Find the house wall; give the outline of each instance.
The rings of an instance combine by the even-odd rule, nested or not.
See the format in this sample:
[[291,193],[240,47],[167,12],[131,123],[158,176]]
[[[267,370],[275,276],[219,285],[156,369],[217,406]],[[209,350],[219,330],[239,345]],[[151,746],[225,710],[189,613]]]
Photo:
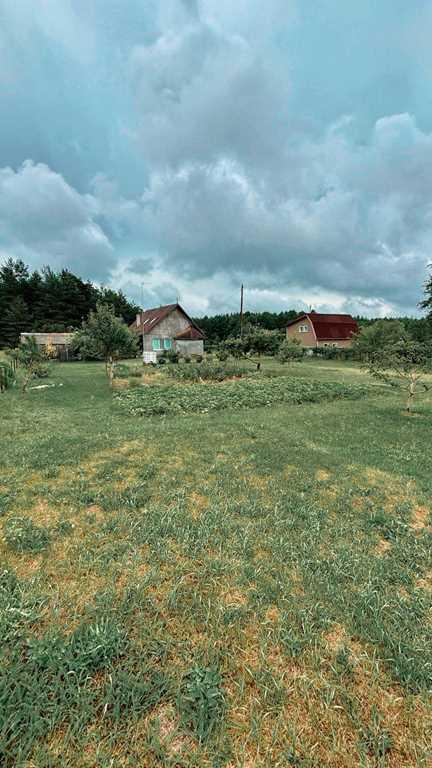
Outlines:
[[343,339],[339,340],[318,341],[318,347],[321,348],[327,346],[335,346],[338,348],[350,348],[352,345],[352,339]]
[[202,340],[178,340],[174,343],[178,353],[185,356],[196,355],[203,355],[204,351],[204,345]]
[[[173,340],[175,336],[189,327],[189,322],[180,311],[176,309],[171,312],[168,316],[159,322],[151,333],[144,335],[144,352],[153,352],[152,343],[153,339],[157,338],[161,339],[165,338],[169,338]],[[157,355],[162,353],[163,350],[160,351]]]
[[[287,327],[286,332],[287,339],[296,339],[301,343],[302,347],[309,348],[314,348],[318,345],[310,321],[306,319],[303,319]],[[300,332],[298,328],[302,325],[308,325],[310,331],[306,332]]]

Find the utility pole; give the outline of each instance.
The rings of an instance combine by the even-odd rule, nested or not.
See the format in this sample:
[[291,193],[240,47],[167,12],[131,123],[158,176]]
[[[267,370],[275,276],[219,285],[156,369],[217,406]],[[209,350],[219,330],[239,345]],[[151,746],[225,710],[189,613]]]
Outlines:
[[143,314],[144,310],[143,303],[143,291],[144,283],[141,283],[141,321],[142,329],[141,327],[142,333],[142,359],[144,362],[144,327]]
[[241,287],[240,304],[240,337],[242,337],[243,333],[243,307],[244,287],[242,283]]

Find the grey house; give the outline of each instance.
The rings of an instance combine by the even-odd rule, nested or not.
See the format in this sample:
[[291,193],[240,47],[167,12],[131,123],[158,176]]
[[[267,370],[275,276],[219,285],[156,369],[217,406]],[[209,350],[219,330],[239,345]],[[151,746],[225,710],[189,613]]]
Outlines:
[[165,351],[174,350],[183,355],[202,355],[204,350],[204,334],[196,323],[191,319],[180,305],[177,303],[146,310],[136,315],[136,321],[129,328],[143,338],[143,362],[148,363],[156,362],[158,357]]

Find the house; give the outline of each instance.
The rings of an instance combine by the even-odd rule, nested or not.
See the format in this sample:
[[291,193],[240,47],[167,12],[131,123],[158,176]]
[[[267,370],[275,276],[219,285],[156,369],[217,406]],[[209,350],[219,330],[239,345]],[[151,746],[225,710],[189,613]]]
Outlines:
[[55,348],[56,356],[62,360],[67,360],[69,357],[69,349],[74,333],[46,332],[26,332],[20,334],[20,341],[23,342],[26,338],[33,337],[35,340],[38,347],[43,350],[50,347]]
[[137,335],[141,335],[143,340],[143,362],[153,364],[164,351],[173,350],[184,356],[197,355],[202,355],[204,350],[204,334],[198,326],[178,303],[176,303],[143,311],[136,316],[136,321],[130,327]]
[[288,323],[286,330],[287,339],[297,339],[304,348],[319,348],[330,346],[341,348],[349,348],[352,344],[352,336],[359,331],[357,323],[351,315],[345,314],[323,314],[312,311],[303,315]]

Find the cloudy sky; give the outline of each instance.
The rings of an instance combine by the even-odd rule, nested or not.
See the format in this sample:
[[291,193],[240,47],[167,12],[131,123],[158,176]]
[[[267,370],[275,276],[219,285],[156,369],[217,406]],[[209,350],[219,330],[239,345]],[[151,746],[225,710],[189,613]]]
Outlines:
[[31,266],[66,267],[94,281],[119,288],[148,307],[179,298],[194,315],[237,309],[240,282],[245,282],[247,308],[277,310],[295,307],[359,312],[370,315],[416,313],[432,249],[432,4],[424,0],[156,0],[0,0],[0,259],[18,256]]

